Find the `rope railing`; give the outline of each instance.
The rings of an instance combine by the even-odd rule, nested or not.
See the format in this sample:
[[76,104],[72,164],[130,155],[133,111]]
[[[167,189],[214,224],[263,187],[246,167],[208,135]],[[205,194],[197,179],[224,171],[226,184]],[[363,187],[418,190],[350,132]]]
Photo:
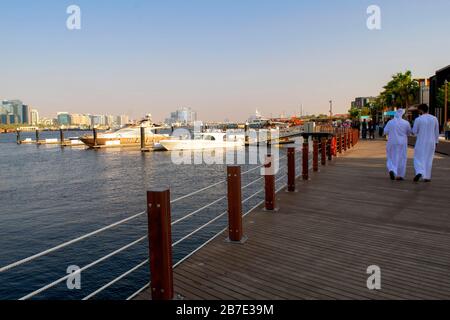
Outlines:
[[[63,243],[52,248],[0,268],[0,272],[6,271],[25,263],[46,255],[70,245],[132,220],[146,213],[146,211],[144,211],[74,239]],[[83,298],[84,301],[90,299],[119,281],[123,279],[143,266],[150,262],[148,258],[118,276]],[[75,272],[80,273],[100,263],[141,242],[150,237],[146,235],[86,265]],[[171,244],[171,249],[183,242],[220,219],[229,212],[229,208],[207,222],[203,224]],[[200,212],[205,210],[226,199],[229,196],[223,196],[197,209],[182,217],[170,222],[171,227],[172,226],[191,217]],[[55,286],[70,277],[74,276],[74,272],[58,279],[20,298],[20,300],[24,300],[29,299]],[[222,180],[215,183],[170,201],[168,200],[169,205],[190,197],[227,182],[227,180]],[[275,185],[275,193],[287,187],[284,183],[276,189],[277,184],[289,176],[282,173],[278,178],[277,176],[288,168],[287,166],[280,166],[272,181]],[[243,205],[266,190],[266,200],[262,200],[248,211],[244,214],[239,214],[242,218],[258,207],[265,201],[267,206],[267,189],[262,189],[258,190],[254,193],[241,201]],[[174,264],[172,268],[176,267],[226,230],[226,227]],[[303,151],[308,149],[308,157],[303,159],[304,166],[307,158],[307,171],[311,170],[313,161],[311,156],[310,147],[306,148],[304,143]],[[243,186],[241,190],[245,189],[260,182],[265,177],[259,177]],[[253,172],[263,167],[265,165],[262,164],[239,174],[239,179],[243,175]],[[127,300],[133,298],[148,287],[148,283],[128,297]],[[289,173],[293,167],[295,171],[301,171],[301,165],[293,166],[290,157],[291,168],[290,166],[288,172]],[[288,154],[279,158],[271,159],[280,161],[288,158]],[[292,153],[302,153],[302,150],[291,147],[295,151]],[[302,174],[300,173],[294,177],[297,178]]]
[[171,223],[172,226],[202,211],[223,200],[227,198],[228,197],[224,196],[220,198],[198,209],[176,220]]
[[170,202],[172,204],[176,203],[177,202],[190,197],[194,195],[198,194],[202,192],[210,189],[226,182],[226,180],[222,180],[218,182],[203,188],[188,194],[175,199]]
[[58,279],[26,295],[18,300],[26,300],[33,297],[66,280],[69,278],[81,273],[81,272],[86,270],[111,257],[116,255],[121,252],[141,242],[146,239],[147,239],[148,235],[146,235],[116,250],[88,264],[72,273]]
[[78,242],[105,231],[125,223],[130,221],[146,213],[147,212],[143,211],[134,215],[111,224],[91,232],[79,237],[63,243],[56,246],[33,255],[15,262],[1,268],[0,269],[0,273],[11,269],[46,255],[54,252],[70,245]]
[[150,259],[145,259],[145,260],[129,270],[125,272],[111,281],[101,287],[85,297],[81,300],[88,300],[109,287],[127,276],[133,272],[137,270],[148,263]]

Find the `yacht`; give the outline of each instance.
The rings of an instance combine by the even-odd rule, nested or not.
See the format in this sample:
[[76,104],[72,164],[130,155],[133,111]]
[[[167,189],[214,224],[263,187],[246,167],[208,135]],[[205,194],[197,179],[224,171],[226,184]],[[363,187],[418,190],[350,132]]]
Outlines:
[[163,148],[169,151],[184,150],[197,150],[208,149],[229,148],[240,147],[245,145],[245,138],[244,134],[228,134],[225,132],[207,132],[203,133],[197,133],[193,139],[185,139],[181,138],[177,139],[173,138],[170,139],[160,140],[159,143]]
[[98,133],[95,144],[93,135],[85,135],[79,138],[83,143],[89,147],[109,147],[132,146],[140,146],[141,127],[145,127],[145,145],[151,148],[161,140],[170,138],[168,134],[159,134],[155,131],[167,128],[155,126],[147,120],[143,120],[138,124],[125,127],[116,131],[110,132]]

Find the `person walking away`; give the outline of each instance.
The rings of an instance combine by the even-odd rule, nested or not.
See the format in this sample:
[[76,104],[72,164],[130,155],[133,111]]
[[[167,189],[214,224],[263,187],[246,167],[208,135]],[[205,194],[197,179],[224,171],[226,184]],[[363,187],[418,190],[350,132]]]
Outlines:
[[373,132],[374,128],[374,124],[373,120],[371,120],[368,122],[369,138],[370,139],[372,139],[372,136],[374,136],[374,130]]
[[367,122],[365,118],[362,123],[362,137],[363,139],[367,139]]
[[439,142],[439,124],[436,117],[428,113],[428,105],[422,103],[418,108],[420,116],[415,119],[414,125],[412,130],[413,134],[417,137],[415,146],[414,159],[414,164],[416,175],[414,178],[414,182],[418,182],[422,177],[426,183],[431,181],[432,165],[436,146]]
[[390,120],[386,125],[384,129],[384,135],[388,135],[388,141],[386,146],[387,162],[387,167],[391,180],[404,180],[406,172],[408,140],[408,137],[411,133],[411,127],[408,121],[403,119],[404,109],[398,109],[393,120]]
[[380,138],[383,136],[383,131],[384,125],[382,121],[381,120],[378,124],[378,134]]
[[444,126],[445,136],[445,140],[450,140],[450,119],[449,122],[448,120]]

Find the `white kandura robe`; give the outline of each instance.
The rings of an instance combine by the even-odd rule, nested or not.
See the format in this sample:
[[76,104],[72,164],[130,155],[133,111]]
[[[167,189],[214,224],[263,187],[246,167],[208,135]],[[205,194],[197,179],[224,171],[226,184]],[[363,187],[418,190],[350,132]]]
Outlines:
[[421,174],[424,179],[431,179],[432,166],[436,145],[439,141],[439,124],[437,118],[429,114],[424,114],[416,119],[413,128],[413,134],[417,136],[414,155],[414,164],[416,175]]
[[398,116],[393,119],[389,121],[386,125],[384,129],[384,135],[388,135],[388,140],[386,148],[387,156],[387,166],[388,172],[393,171],[396,177],[400,177],[404,178],[406,174],[407,155],[408,141],[408,137],[411,133],[411,127],[408,121],[405,120]]

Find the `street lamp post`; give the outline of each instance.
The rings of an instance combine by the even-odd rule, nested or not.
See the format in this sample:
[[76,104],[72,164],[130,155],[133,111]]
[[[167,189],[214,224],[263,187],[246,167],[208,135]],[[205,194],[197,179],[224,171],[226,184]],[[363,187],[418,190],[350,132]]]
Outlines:
[[330,111],[329,109],[330,115],[330,119],[332,122],[332,117],[333,113],[332,110],[332,100],[329,101],[330,105]]
[[[446,127],[448,119],[448,82],[446,79],[444,83],[445,85],[445,89],[444,108],[444,128]],[[445,132],[445,129],[444,130]]]

